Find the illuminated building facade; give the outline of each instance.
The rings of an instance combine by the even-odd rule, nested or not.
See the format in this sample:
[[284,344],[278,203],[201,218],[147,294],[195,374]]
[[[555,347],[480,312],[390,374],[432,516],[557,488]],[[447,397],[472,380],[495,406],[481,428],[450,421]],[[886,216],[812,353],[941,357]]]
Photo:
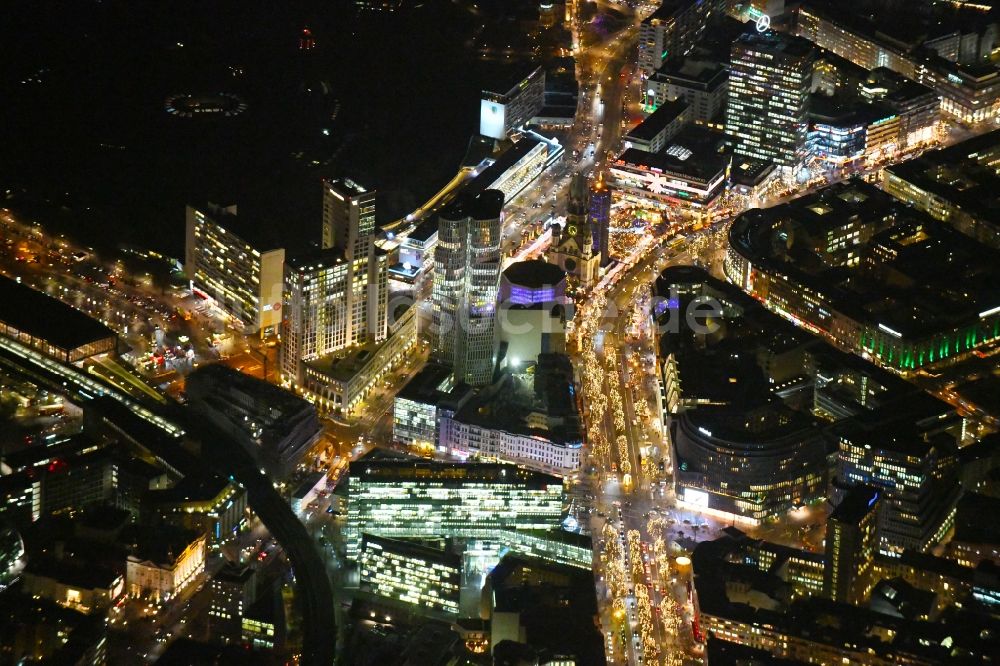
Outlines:
[[505,359],[506,365],[517,371],[531,365],[540,354],[565,353],[566,322],[572,315],[572,305],[566,295],[566,274],[559,266],[538,259],[512,263],[502,274],[498,300],[499,340],[506,347]]
[[482,458],[514,462],[525,467],[561,476],[572,474],[578,470],[583,453],[581,441],[564,442],[542,434],[531,435],[457,421],[454,417],[443,421],[441,439],[443,447],[454,455],[467,457],[472,454]]
[[390,323],[388,299],[388,256],[375,246],[375,193],[349,179],[323,182],[323,250],[289,259],[285,277],[287,308],[282,344],[281,361],[283,378],[324,411],[352,412],[370,391],[376,381],[398,364],[415,340],[415,324],[412,311],[406,312]]
[[589,218],[590,226],[594,234],[594,246],[600,257],[600,263],[602,267],[607,266],[610,261],[610,248],[609,241],[611,222],[611,210],[613,199],[613,191],[609,184],[605,182],[603,174],[601,172],[591,188],[590,211]]
[[651,75],[645,84],[647,107],[657,108],[669,101],[682,100],[688,104],[690,121],[699,124],[707,124],[717,121],[724,111],[728,90],[729,75],[727,69],[718,63],[689,56],[670,59]]
[[360,561],[360,589],[380,597],[402,602],[445,615],[456,616],[459,610],[462,569],[462,560],[460,555],[415,542],[381,537],[365,534],[362,538]]
[[686,54],[699,40],[704,34],[713,15],[721,15],[727,3],[719,0],[665,0],[656,11],[640,24],[638,65],[647,78],[662,66],[665,60]]
[[441,420],[452,414],[470,398],[472,391],[468,385],[455,383],[450,368],[431,363],[411,379],[395,396],[393,408],[393,441],[409,446],[422,453],[434,450],[438,445]]
[[931,145],[937,141],[940,118],[941,100],[939,95],[930,88],[883,67],[872,70],[860,87],[861,97],[880,102],[894,111],[899,118],[899,137],[897,142],[901,151],[908,151]]
[[687,126],[662,152],[654,153],[628,148],[609,165],[610,180],[620,199],[643,206],[664,209],[674,209],[694,215],[707,214],[714,210],[721,196],[725,192],[732,156],[719,152],[724,137],[701,127]]
[[440,419],[439,446],[454,456],[515,463],[526,468],[560,476],[570,475],[578,470],[582,456],[583,432],[573,393],[571,364],[565,355],[540,354],[536,359],[520,359],[513,361],[498,381],[478,393],[452,414]]
[[233,539],[244,520],[247,501],[245,490],[235,482],[219,476],[200,478],[187,476],[171,487],[149,491],[146,500],[151,510],[169,524],[208,534],[212,545]]
[[205,571],[206,536],[184,530],[167,530],[161,527],[156,529],[155,534],[146,533],[129,545],[134,546],[126,562],[126,589],[131,596],[145,598],[161,603],[173,598]]
[[249,332],[264,334],[277,332],[282,320],[284,251],[265,238],[251,238],[261,233],[257,229],[263,222],[244,223],[237,217],[237,206],[221,206],[210,203],[203,207],[188,206],[186,210],[186,229],[185,272],[194,290],[210,298],[227,313],[246,327]]
[[901,129],[899,116],[888,106],[877,104],[852,105],[844,108],[819,109],[825,101],[821,96],[811,105],[808,141],[809,153],[833,166],[842,166],[854,163],[883,161],[899,154]]
[[940,56],[925,48],[919,40],[909,43],[893,39],[879,32],[875,26],[854,15],[836,15],[804,3],[798,8],[796,25],[798,35],[866,69],[887,68],[930,88],[941,97],[941,111],[965,124],[976,124],[994,119],[1000,107],[1000,73],[989,63],[961,64]]
[[277,606],[281,600],[271,595],[265,595],[244,611],[241,630],[241,642],[250,648],[256,650],[270,650],[283,644],[285,628],[284,616]]
[[[904,373],[971,350],[1000,336],[1000,283],[994,251],[901,204],[872,186],[852,180],[770,209],[749,211],[739,216],[731,227],[724,269],[729,280],[782,316],[813,332],[821,334],[877,363]],[[968,292],[956,298],[953,285],[964,284]],[[833,275],[838,267],[847,271]]]
[[556,265],[540,260],[534,259],[513,263],[504,270],[501,276],[498,299],[501,304],[530,307],[541,304],[564,304],[566,299],[566,273]]
[[[656,283],[656,295],[669,305],[660,315],[663,329],[658,342],[658,360],[661,368],[666,423],[673,446],[675,492],[679,501],[695,510],[706,510],[757,522],[780,515],[826,495],[828,445],[818,422],[807,412],[796,411],[781,401],[775,389],[807,372],[808,362],[801,349],[811,339],[775,317],[734,288],[709,276],[701,269],[682,267],[665,271]],[[724,305],[721,313],[708,324],[717,328],[713,336],[698,335],[685,326],[673,333],[666,322],[709,296]]]
[[370,341],[308,361],[304,362],[304,382],[301,388],[304,396],[311,401],[323,412],[338,411],[342,413],[354,413],[361,407],[363,402],[386,376],[401,364],[417,341],[416,320],[416,307],[409,306],[393,318],[388,336],[380,341]]
[[739,155],[774,161],[779,166],[794,168],[800,165],[806,157],[809,94],[816,60],[816,49],[807,41],[797,37],[771,32],[755,32],[742,35],[732,46],[726,119],[726,133],[732,137],[734,152]]
[[510,134],[533,118],[544,107],[545,79],[545,70],[541,67],[536,67],[525,77],[517,80],[504,92],[483,91],[481,97],[479,134],[500,140],[507,139]]
[[31,560],[22,573],[24,593],[32,597],[46,599],[59,605],[85,614],[107,612],[124,592],[124,578],[119,574],[110,569],[87,567],[60,560]]
[[896,557],[905,550],[925,552],[942,541],[953,525],[960,486],[958,482],[957,447],[955,436],[946,432],[924,431],[911,424],[894,422],[883,425],[870,425],[858,420],[839,425],[840,440],[835,483],[838,488],[852,487],[861,484],[878,489],[882,497],[878,520],[878,549],[885,554]]
[[242,623],[245,610],[256,601],[256,576],[253,568],[228,562],[212,577],[210,584],[210,598],[208,614],[210,632],[213,639],[223,643],[239,642],[242,636]]
[[915,159],[887,167],[882,174],[882,186],[889,194],[927,213],[936,219],[949,224],[964,234],[994,248],[1000,249],[1000,216],[995,212],[1000,199],[1000,177],[996,174],[1000,163],[1000,129],[948,147],[928,152]]
[[360,549],[362,533],[380,536],[422,538],[468,537],[496,538],[504,530],[547,530],[560,524],[562,514],[563,486],[560,478],[510,465],[481,463],[442,463],[411,459],[378,461],[361,459],[351,463],[348,490],[348,521],[346,532],[349,556],[355,560]]
[[439,236],[435,256],[433,307],[435,334],[433,353],[436,359],[453,368],[456,380],[475,386],[488,383],[493,375],[496,352],[496,303],[500,272],[501,256],[503,193],[496,190],[486,190],[477,194],[463,194],[439,214]]
[[387,332],[387,261],[375,248],[375,205],[376,193],[349,179],[323,182],[323,210],[322,247],[340,250],[347,267],[347,284],[346,299],[341,306],[346,320],[344,324],[343,345],[346,346],[385,339]]
[[878,549],[878,538],[876,533],[879,492],[873,488],[861,485],[851,489],[841,501],[828,519],[825,544],[827,565],[824,570],[824,595],[835,601],[861,605],[868,597],[875,583],[874,572],[875,555]]
[[840,119],[828,118],[818,118],[814,116],[810,123],[808,138],[809,149],[817,158],[833,165],[840,166],[859,160],[864,153],[865,144],[866,124],[861,118],[853,117]]
[[[743,425],[732,421],[723,433],[721,420],[704,421],[685,413],[672,419],[675,436],[675,452],[681,468],[675,475],[678,500],[696,509],[705,509],[746,518],[754,522],[781,515],[794,508],[823,497],[825,493],[827,480],[823,442],[818,432],[802,419],[792,419],[792,424],[783,428],[742,437],[735,436],[738,430],[747,425],[754,427],[753,418],[778,420],[789,415],[777,412],[773,414],[754,414]],[[694,424],[699,422],[709,425],[713,430]]]
[[[697,544],[692,555],[694,622],[700,632],[709,637],[709,652],[713,641],[719,640],[760,651],[749,663],[787,663],[856,664],[866,666],[933,666],[965,659],[989,662],[998,648],[994,635],[996,620],[985,613],[953,607],[949,621],[930,621],[877,611],[864,605],[854,605],[814,595],[800,596],[782,567],[761,568],[755,558],[746,556],[745,537],[729,529],[722,538]],[[950,595],[949,588],[939,585],[926,588]],[[927,562],[914,562],[910,568],[921,569]],[[964,568],[946,561],[959,571]]]
[[519,140],[494,159],[476,175],[474,180],[465,188],[468,192],[481,192],[485,190],[497,190],[503,193],[505,202],[512,200],[550,164],[561,155],[564,149],[555,142],[529,132],[527,136],[522,136]]
[[418,291],[422,290],[429,280],[433,272],[434,250],[437,244],[438,230],[438,225],[433,216],[427,216],[411,231],[401,240],[398,249],[398,262],[390,266],[388,270],[390,279],[398,282],[402,288],[412,288]]
[[627,132],[623,139],[625,147],[655,153],[660,152],[667,147],[668,143],[688,121],[688,104],[680,99],[660,104],[652,113],[636,126]]
[[281,368],[283,375],[299,386],[304,382],[302,361],[311,360],[348,346],[348,264],[339,250],[331,248],[309,255],[290,258],[285,268],[286,314],[282,335],[281,356]]

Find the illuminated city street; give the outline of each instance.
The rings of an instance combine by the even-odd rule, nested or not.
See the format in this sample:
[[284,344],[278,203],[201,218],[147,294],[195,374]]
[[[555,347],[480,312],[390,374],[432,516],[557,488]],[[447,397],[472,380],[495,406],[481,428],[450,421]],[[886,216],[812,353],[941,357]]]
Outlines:
[[984,2],[626,0],[274,3],[145,5],[108,0],[84,7],[32,3],[10,10],[0,32],[11,53],[0,119],[0,543],[0,662],[60,664],[292,664],[306,666],[804,664],[882,666],[988,665],[1000,654],[1000,533],[986,517],[1000,512],[1000,8]]

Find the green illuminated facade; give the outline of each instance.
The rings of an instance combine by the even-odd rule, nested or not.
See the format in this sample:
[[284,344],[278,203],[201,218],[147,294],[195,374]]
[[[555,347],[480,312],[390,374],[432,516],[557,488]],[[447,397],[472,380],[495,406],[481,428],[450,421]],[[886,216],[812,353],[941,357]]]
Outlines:
[[748,211],[732,225],[724,270],[729,280],[796,325],[823,336],[886,368],[905,373],[971,352],[1000,337],[1000,252],[904,205],[871,185],[854,181],[829,187],[817,193],[771,209]]

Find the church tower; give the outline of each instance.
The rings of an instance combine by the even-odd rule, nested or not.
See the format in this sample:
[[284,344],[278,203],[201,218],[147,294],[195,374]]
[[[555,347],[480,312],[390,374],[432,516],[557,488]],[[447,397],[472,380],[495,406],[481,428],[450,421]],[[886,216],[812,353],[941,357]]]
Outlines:
[[594,233],[591,228],[590,215],[590,200],[591,196],[586,179],[582,174],[577,173],[571,178],[566,224],[564,228],[553,240],[548,256],[548,261],[560,267],[583,287],[589,287],[597,280],[600,261],[600,255],[594,251]]

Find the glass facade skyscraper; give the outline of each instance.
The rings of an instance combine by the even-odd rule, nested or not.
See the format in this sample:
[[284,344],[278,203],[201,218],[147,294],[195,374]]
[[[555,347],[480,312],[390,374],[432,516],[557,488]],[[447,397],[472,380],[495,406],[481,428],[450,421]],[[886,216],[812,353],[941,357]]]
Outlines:
[[456,381],[463,381],[471,385],[488,384],[494,371],[496,348],[495,314],[501,264],[502,214],[504,195],[498,190],[486,190],[478,194],[461,196],[439,215],[438,245],[435,251],[433,298],[434,330],[434,356],[453,369]]
[[362,535],[368,533],[388,537],[442,538],[447,537],[498,538],[506,530],[548,530],[559,525],[562,516],[563,482],[557,477],[507,464],[445,463],[405,460],[370,461],[362,460],[351,463],[348,490],[348,522],[346,533],[349,555],[357,555]]
[[378,260],[374,243],[375,229],[375,193],[349,179],[324,182],[323,207],[322,248],[337,248],[342,252],[348,266],[347,276],[349,287],[344,307],[348,315],[346,341],[348,345],[384,339],[386,335],[387,285],[386,262]]
[[780,166],[793,168],[802,163],[806,155],[808,98],[816,59],[816,49],[805,39],[769,32],[756,32],[742,35],[732,46],[728,101],[726,115],[726,133],[733,137],[735,153],[755,158],[770,160]]
[[387,301],[388,297],[387,260],[375,249],[375,193],[348,179],[323,182],[322,249],[290,258],[285,265],[284,286],[286,311],[284,315],[281,366],[285,378],[301,386],[305,381],[303,364],[353,345],[382,341],[387,337]]

